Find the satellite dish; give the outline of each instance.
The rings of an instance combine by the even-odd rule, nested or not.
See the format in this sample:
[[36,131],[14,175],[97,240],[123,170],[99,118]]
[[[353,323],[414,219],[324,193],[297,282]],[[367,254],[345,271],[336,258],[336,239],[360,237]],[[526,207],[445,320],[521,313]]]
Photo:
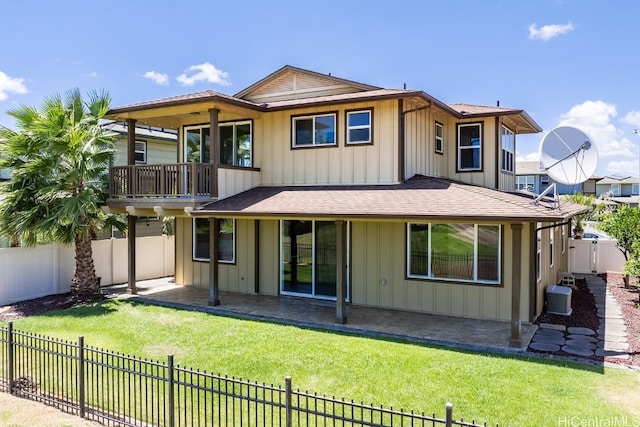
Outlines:
[[566,126],[562,126],[553,129],[542,140],[539,153],[541,166],[555,182],[567,185],[573,185],[581,183],[590,178],[596,170],[598,162],[598,154],[596,146],[586,134],[577,128]]

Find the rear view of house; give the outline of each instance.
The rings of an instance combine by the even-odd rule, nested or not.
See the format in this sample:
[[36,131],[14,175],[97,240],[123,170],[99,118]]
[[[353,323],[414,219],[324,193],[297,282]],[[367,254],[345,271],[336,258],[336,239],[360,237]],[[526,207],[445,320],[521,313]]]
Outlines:
[[[135,135],[129,134],[127,165],[111,168],[110,210],[129,214],[130,225],[139,216],[176,216],[176,283],[210,289],[210,304],[222,304],[219,291],[335,300],[337,321],[346,322],[345,304],[350,304],[510,322],[512,345],[519,345],[519,324],[533,320],[543,311],[545,286],[557,283],[568,262],[568,219],[585,208],[565,203],[556,210],[515,191],[515,155],[517,135],[541,132],[539,125],[522,109],[458,104],[448,105],[420,90],[381,88],[286,65],[233,96],[208,91],[113,108],[106,117],[128,123],[129,130],[140,124],[177,130],[176,162],[135,165]],[[130,262],[129,287],[135,292],[135,262]],[[130,259],[135,260],[135,233],[130,233]]]

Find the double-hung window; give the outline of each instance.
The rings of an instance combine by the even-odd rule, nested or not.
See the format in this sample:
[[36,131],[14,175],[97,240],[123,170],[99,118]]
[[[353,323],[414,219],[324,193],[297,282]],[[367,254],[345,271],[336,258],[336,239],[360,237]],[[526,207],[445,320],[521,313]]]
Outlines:
[[458,171],[478,171],[482,169],[482,123],[474,123],[470,124],[458,124],[458,152],[457,167]]
[[327,113],[327,114],[304,116],[298,116],[292,117],[292,147],[296,148],[301,147],[323,146],[336,145],[336,113]]
[[617,183],[613,183],[615,184],[611,184],[611,194],[615,196],[620,196],[621,192],[621,184]]
[[520,175],[516,177],[516,190],[522,190],[530,192],[535,192],[535,183],[534,185],[535,177],[532,175]]
[[[193,221],[193,259],[197,261],[210,261],[210,222],[208,218],[195,218]],[[220,227],[218,235],[218,248],[219,252],[218,259],[220,263],[235,263],[235,220],[231,219],[220,219]]]
[[135,163],[138,164],[145,164],[147,161],[147,145],[146,141],[135,141]]
[[407,268],[409,277],[472,282],[487,284],[499,284],[501,268],[501,227],[497,225],[473,224],[445,224],[409,223],[407,230],[408,235],[407,260],[408,264]]
[[435,125],[435,152],[441,154],[443,154],[444,150],[444,127],[442,123],[436,122]]
[[506,172],[514,173],[515,169],[514,159],[515,155],[515,133],[503,125],[501,128],[502,159],[502,170]]
[[373,142],[372,129],[372,110],[346,111],[346,122],[347,126],[346,141],[347,144],[365,144]]

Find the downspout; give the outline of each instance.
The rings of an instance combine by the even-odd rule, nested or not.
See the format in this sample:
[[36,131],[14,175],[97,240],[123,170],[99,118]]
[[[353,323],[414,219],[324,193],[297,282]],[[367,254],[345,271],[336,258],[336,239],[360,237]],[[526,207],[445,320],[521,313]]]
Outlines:
[[399,168],[399,181],[404,183],[406,179],[405,174],[405,160],[406,140],[405,121],[405,117],[407,114],[431,108],[432,104],[430,100],[428,105],[404,111],[403,110],[403,99],[399,99]]

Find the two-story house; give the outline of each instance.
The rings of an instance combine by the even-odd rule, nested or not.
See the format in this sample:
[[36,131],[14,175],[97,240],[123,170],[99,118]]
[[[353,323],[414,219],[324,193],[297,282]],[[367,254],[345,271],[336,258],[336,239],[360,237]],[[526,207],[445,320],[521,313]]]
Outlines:
[[516,190],[526,191],[535,194],[540,194],[548,188],[551,184],[556,184],[556,194],[563,195],[579,193],[590,195],[596,195],[596,188],[595,184],[600,178],[594,176],[582,183],[570,185],[559,183],[555,183],[541,166],[539,161],[516,162],[516,177],[515,186]]
[[[127,122],[132,130],[136,124],[178,129],[178,163],[135,165],[135,134],[128,137],[128,165],[111,168],[111,193],[108,205],[113,212],[127,212],[130,223],[136,216],[165,215],[176,216],[176,284],[208,288],[210,305],[224,304],[219,291],[319,299],[335,301],[337,322],[346,322],[345,304],[369,306],[510,322],[512,345],[520,345],[520,323],[533,321],[543,310],[545,286],[557,283],[568,264],[568,219],[586,208],[563,202],[557,210],[514,191],[516,135],[541,132],[539,125],[522,109],[444,103],[420,90],[387,89],[293,67],[287,65],[231,97],[211,90],[110,109],[107,118]],[[135,293],[135,236],[129,235],[129,288]]]
[[600,198],[604,198],[619,204],[625,204],[632,207],[638,207],[639,183],[638,178],[630,177],[606,177],[596,182],[596,195]]

